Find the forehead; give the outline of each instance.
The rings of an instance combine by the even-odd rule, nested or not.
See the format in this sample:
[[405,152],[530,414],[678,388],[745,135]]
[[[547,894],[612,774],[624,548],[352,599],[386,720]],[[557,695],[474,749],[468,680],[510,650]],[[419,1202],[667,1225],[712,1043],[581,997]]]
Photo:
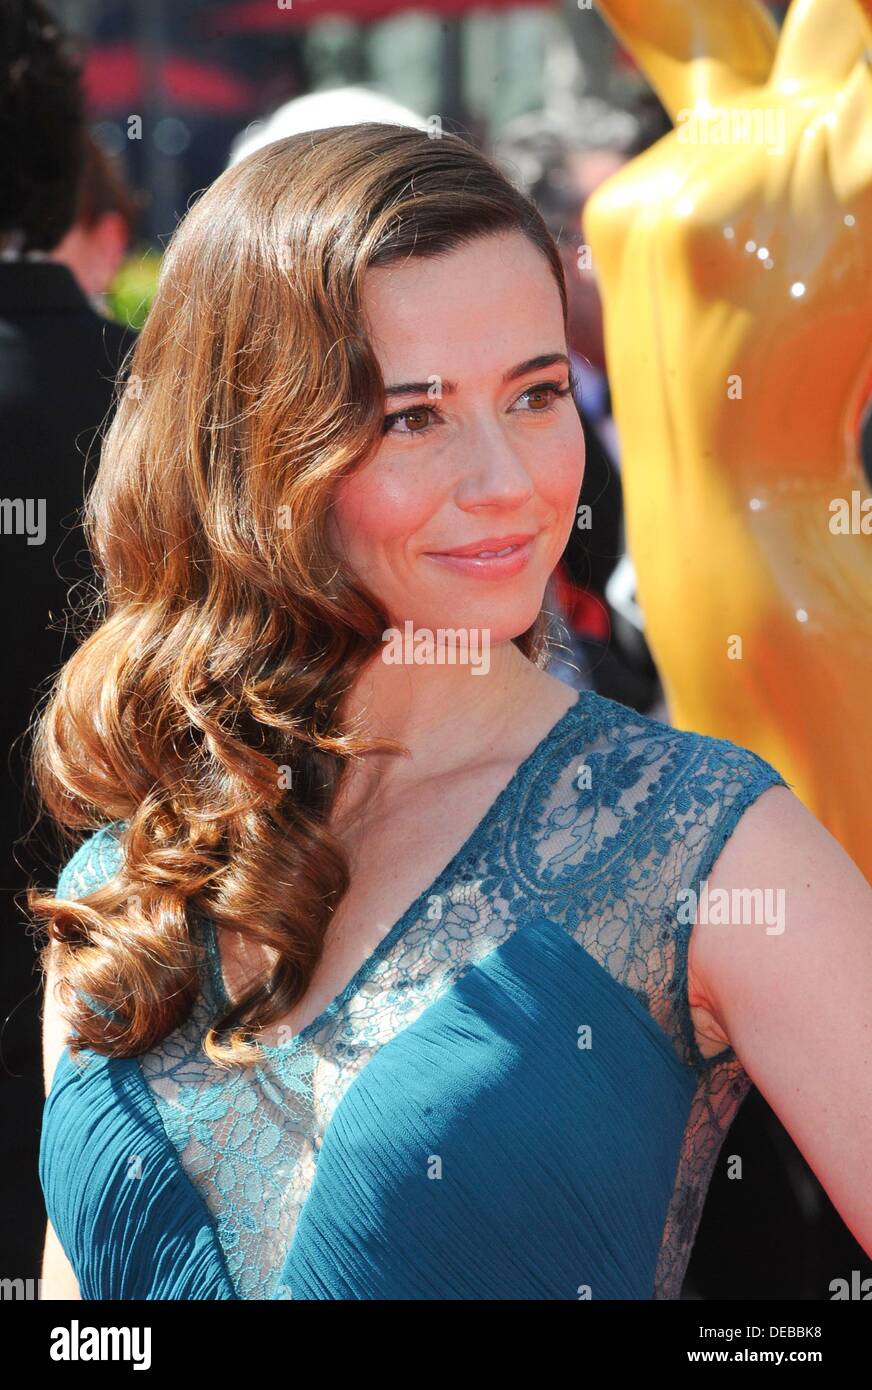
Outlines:
[[439,256],[411,259],[368,270],[363,283],[363,309],[369,334],[386,380],[436,373],[461,377],[480,374],[484,361],[491,372],[544,351],[560,349],[565,343],[561,295],[545,255],[521,232],[485,235]]

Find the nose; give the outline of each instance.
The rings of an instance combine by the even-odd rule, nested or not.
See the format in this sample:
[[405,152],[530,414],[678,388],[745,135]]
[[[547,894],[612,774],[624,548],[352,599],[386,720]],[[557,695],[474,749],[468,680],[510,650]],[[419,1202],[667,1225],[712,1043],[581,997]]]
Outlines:
[[456,496],[457,503],[462,509],[473,510],[485,507],[516,508],[528,500],[535,492],[530,472],[517,450],[513,448],[497,425],[490,429],[483,429],[464,441],[464,448],[468,450],[469,463],[463,469]]

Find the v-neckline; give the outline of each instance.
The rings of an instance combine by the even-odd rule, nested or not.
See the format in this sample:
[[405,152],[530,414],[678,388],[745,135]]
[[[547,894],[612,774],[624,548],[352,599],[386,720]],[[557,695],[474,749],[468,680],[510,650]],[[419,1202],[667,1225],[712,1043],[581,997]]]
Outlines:
[[[593,690],[583,689],[576,693],[576,698],[517,766],[509,779],[487,808],[473,829],[439,874],[418,895],[376,945],[344,987],[307,1025],[282,1044],[257,1043],[266,1057],[287,1057],[297,1050],[329,1021],[368,980],[387,953],[419,913],[424,902],[438,891],[453,874],[461,862],[470,855],[479,838],[487,831],[523,778],[543,756],[552,743],[574,719],[586,710],[596,698]],[[213,989],[223,1010],[230,1010],[232,1003],[226,989],[214,923],[208,918],[202,920],[207,960]]]

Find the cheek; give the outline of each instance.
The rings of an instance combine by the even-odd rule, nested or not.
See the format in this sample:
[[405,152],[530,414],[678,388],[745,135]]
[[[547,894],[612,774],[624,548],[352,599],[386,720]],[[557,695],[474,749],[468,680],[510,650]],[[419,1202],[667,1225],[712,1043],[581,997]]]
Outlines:
[[378,564],[379,552],[398,548],[425,524],[438,505],[438,500],[430,498],[417,470],[410,462],[406,467],[367,468],[345,480],[338,491],[332,511],[343,551],[360,574]]
[[555,440],[541,450],[537,458],[535,481],[538,495],[553,516],[557,534],[570,533],[574,521],[584,474],[585,458],[584,438],[580,420],[576,426],[570,426],[563,438]]

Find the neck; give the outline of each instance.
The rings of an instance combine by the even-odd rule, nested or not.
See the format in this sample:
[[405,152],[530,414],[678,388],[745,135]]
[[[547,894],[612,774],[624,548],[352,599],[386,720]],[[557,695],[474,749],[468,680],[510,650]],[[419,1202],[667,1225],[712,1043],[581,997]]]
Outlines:
[[387,665],[380,653],[366,666],[346,697],[341,716],[353,720],[364,735],[400,740],[409,750],[411,757],[388,753],[372,753],[347,768],[342,787],[343,816],[374,800],[387,801],[434,774],[446,775],[498,749],[519,709],[545,683],[555,683],[528,660],[509,639],[491,648],[489,671],[477,676],[470,665]]

